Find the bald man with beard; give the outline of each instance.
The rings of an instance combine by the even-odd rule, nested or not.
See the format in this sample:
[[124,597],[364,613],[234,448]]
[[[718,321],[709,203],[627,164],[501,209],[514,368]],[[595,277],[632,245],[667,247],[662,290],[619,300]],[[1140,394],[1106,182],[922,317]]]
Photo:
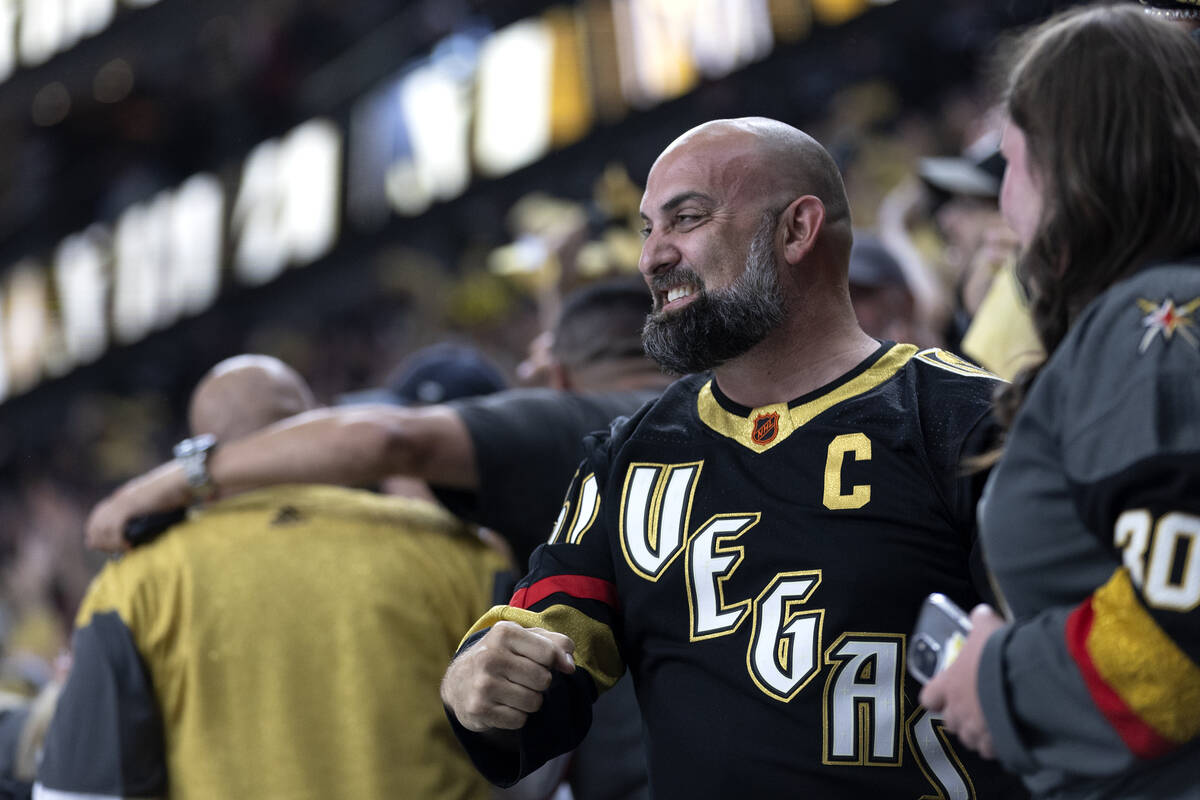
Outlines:
[[1021,796],[994,766],[963,755],[915,700],[919,688],[904,672],[907,638],[925,594],[941,590],[969,608],[981,595],[973,579],[974,511],[980,476],[962,476],[960,459],[991,437],[990,402],[996,377],[945,352],[871,338],[858,327],[847,287],[852,222],[841,178],[830,155],[810,136],[778,121],[754,118],[709,122],[682,135],[660,155],[650,172],[641,207],[645,238],[639,267],[655,299],[644,333],[646,351],[667,369],[684,375],[653,404],[591,441],[549,542],[541,547],[509,604],[491,610],[473,626],[442,681],[442,696],[457,733],[480,770],[503,785],[578,741],[588,729],[591,703],[627,670],[632,672],[643,716],[652,792],[655,798],[885,798]]
[[[103,800],[138,797],[322,800],[341,797],[371,800],[488,800],[492,791],[457,746],[437,697],[438,680],[465,627],[492,604],[497,575],[513,567],[466,525],[432,503],[331,486],[290,485],[229,495],[191,510],[187,520],[109,564],[95,579],[77,614],[73,668],[51,726],[33,797],[43,800]],[[294,370],[266,356],[241,356],[218,364],[197,386],[188,412],[193,432],[231,441],[316,405],[310,389]]]

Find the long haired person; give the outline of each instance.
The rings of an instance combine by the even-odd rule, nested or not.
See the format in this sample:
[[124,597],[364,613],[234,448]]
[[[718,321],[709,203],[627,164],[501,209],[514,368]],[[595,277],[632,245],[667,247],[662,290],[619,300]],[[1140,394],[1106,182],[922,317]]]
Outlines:
[[920,697],[962,741],[1019,773],[1036,796],[1060,798],[1200,798],[1200,424],[1200,64],[1200,47],[1181,30],[1130,5],[1080,8],[1051,19],[1027,35],[1010,75],[1003,149],[1009,161],[1001,195],[1002,209],[1024,245],[1018,268],[1031,295],[1033,319],[1048,356],[1041,366],[1003,391],[999,409],[1010,421],[1005,447],[980,506],[981,534],[992,575],[1010,610],[1008,623],[987,606],[972,612],[973,630],[954,665],[928,684]]

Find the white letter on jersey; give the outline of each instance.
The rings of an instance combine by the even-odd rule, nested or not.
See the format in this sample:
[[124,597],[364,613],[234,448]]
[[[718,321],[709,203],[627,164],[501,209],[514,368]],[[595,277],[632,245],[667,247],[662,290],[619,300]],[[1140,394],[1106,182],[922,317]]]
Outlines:
[[911,750],[915,753],[919,767],[938,793],[934,795],[941,800],[975,800],[976,794],[969,776],[951,745],[943,728],[941,717],[919,706],[907,723],[907,734]]
[[761,514],[719,514],[708,521],[691,537],[686,558],[686,570],[690,618],[690,640],[697,641],[733,632],[743,621],[752,602],[748,599],[731,605],[725,604],[724,583],[738,567],[744,557],[744,547],[728,544],[737,539],[759,521]]
[[703,461],[680,464],[633,463],[629,467],[623,489],[620,519],[620,542],[628,564],[635,574],[655,582],[665,569],[683,549],[696,485]]
[[871,460],[871,440],[863,433],[842,434],[834,438],[828,446],[823,501],[826,508],[833,510],[855,509],[863,507],[870,501],[871,489],[870,485],[855,485],[849,494],[842,494],[842,466],[847,453],[853,453],[856,461]]
[[[594,473],[588,475],[582,482],[566,542],[577,545],[583,536],[592,526],[597,516],[600,503],[596,478]],[[569,504],[564,504],[556,521],[549,540],[552,543],[558,541],[571,510]]]
[[894,766],[902,763],[900,722],[903,718],[902,673],[904,638],[898,634],[868,634],[848,633],[843,635],[827,650],[826,661],[835,666],[826,683],[824,763],[872,766]]
[[824,609],[801,613],[794,609],[805,603],[821,581],[821,570],[779,574],[757,599],[754,605],[754,628],[747,654],[748,667],[753,680],[764,693],[783,702],[788,702],[818,673]]

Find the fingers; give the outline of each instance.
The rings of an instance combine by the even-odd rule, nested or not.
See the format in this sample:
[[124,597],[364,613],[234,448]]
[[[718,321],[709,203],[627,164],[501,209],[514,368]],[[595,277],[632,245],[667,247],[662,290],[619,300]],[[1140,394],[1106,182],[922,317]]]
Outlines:
[[920,692],[919,699],[922,705],[939,715],[944,728],[957,736],[963,744],[988,758],[994,758],[993,744],[978,696],[977,681],[980,653],[988,635],[987,628],[1002,625],[1002,621],[988,606],[979,606],[972,613],[972,632],[957,659],[944,671],[935,676]]
[[939,712],[944,708],[946,700],[945,696],[944,683],[940,675],[932,678],[923,688],[919,694],[918,698],[921,705],[935,712]]
[[514,651],[545,667],[557,669],[567,674],[572,674],[575,670],[573,657],[574,643],[570,638],[562,634],[538,628],[523,628],[511,622],[500,622],[492,630],[499,630],[499,635],[512,642]]
[[94,508],[85,526],[85,542],[89,548],[110,552],[122,552],[130,548],[124,536],[125,525],[132,517],[184,507],[188,504],[190,496],[186,478],[181,467],[174,462],[168,462],[141,476],[126,483]]
[[536,628],[527,629],[511,622],[499,622],[482,639],[454,660],[448,669],[442,685],[442,699],[465,728],[478,732],[496,729],[515,730],[523,727],[530,715],[541,708],[544,691],[549,688],[555,669],[568,673],[574,671],[572,640],[564,635]]
[[990,734],[982,720],[977,721],[965,720],[952,720],[947,717],[943,719],[944,728],[951,732],[966,746],[986,758],[991,759],[995,758],[993,743]]
[[970,616],[973,632],[978,632],[978,635],[985,637],[993,631],[1003,626],[1005,621],[992,607],[986,604],[979,604],[972,609]]

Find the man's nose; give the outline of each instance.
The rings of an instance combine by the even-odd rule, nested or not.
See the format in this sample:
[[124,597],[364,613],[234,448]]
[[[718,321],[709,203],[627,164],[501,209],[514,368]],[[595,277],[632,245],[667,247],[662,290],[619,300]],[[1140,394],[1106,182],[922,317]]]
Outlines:
[[644,240],[638,264],[638,269],[643,275],[648,277],[670,268],[679,262],[679,252],[666,234],[653,231]]

